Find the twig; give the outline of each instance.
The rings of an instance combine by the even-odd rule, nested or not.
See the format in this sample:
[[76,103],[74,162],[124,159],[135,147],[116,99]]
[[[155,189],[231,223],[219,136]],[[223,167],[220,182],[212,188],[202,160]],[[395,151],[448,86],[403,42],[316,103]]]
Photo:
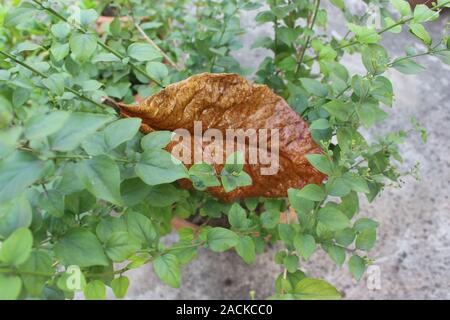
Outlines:
[[[89,34],[86,30],[79,26],[73,24],[55,10],[42,4],[39,0],[31,0],[35,3],[43,10],[74,27],[76,30],[84,34]],[[151,76],[148,73],[138,66],[131,62],[128,62],[132,69],[137,72],[141,74],[152,81],[161,88],[166,87],[162,83]],[[96,37],[97,44],[117,57],[122,60],[126,58],[126,57],[106,44]]]
[[[295,70],[295,74],[297,74],[300,69],[300,67],[303,62],[304,57],[307,49],[311,40],[311,35],[308,35],[306,42],[301,51],[300,57],[296,66]],[[315,23],[317,16],[318,11],[320,6],[320,0],[316,0],[316,4],[313,15],[311,23],[308,29],[312,30],[315,24]]]
[[[36,69],[24,62],[17,59],[17,58],[10,54],[1,50],[0,49],[0,54],[1,54],[12,60],[18,64],[24,67],[34,73],[45,79],[49,76],[45,74]],[[86,96],[71,88],[67,86],[64,86],[64,89],[72,93],[80,98],[85,100],[99,107],[103,108],[107,107],[105,105],[101,104]]]
[[135,26],[136,28],[145,40],[157,50],[165,59],[169,64],[177,70],[180,71],[180,69],[176,64],[160,47],[150,38],[148,36],[144,31],[138,24],[139,23],[135,23]]

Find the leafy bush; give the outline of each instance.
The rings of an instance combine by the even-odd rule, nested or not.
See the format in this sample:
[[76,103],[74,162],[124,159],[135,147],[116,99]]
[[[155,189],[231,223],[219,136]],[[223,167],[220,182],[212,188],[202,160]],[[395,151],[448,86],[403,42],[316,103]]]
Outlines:
[[[386,119],[394,97],[391,81],[382,74],[390,67],[407,74],[417,74],[425,68],[414,60],[421,55],[433,55],[450,64],[449,37],[433,41],[423,25],[438,18],[440,9],[450,6],[450,0],[438,0],[431,9],[422,4],[412,9],[405,0],[367,1],[381,17],[382,26],[373,26],[366,22],[370,15],[353,15],[342,0],[331,0],[347,20],[348,33],[342,38],[326,33],[327,13],[319,0],[268,0],[263,7],[259,1],[116,1],[114,5],[104,1],[53,1],[33,0],[0,4],[0,65],[0,263],[0,298],[10,299],[34,297],[46,299],[73,298],[76,291],[83,291],[87,299],[105,298],[105,286],[109,286],[118,298],[125,296],[129,283],[125,272],[151,263],[156,275],[170,287],[181,286],[181,267],[193,260],[201,247],[217,252],[233,249],[248,264],[270,244],[282,243],[284,248],[276,253],[275,260],[283,270],[275,282],[274,299],[339,298],[339,292],[324,280],[308,278],[301,270],[300,260],[307,261],[319,246],[338,266],[347,262],[352,276],[359,281],[372,260],[368,254],[375,244],[378,222],[358,215],[359,194],[373,201],[386,185],[398,184],[401,174],[396,166],[403,160],[397,148],[411,130],[394,132],[369,142],[364,136],[365,130]],[[329,176],[323,186],[309,185],[300,190],[290,189],[288,199],[251,198],[231,204],[221,203],[204,192],[179,189],[174,181],[164,148],[169,141],[164,133],[145,136],[139,133],[140,119],[118,119],[113,109],[105,105],[102,96],[129,103],[152,94],[169,84],[201,72],[234,72],[250,76],[252,71],[242,67],[231,54],[241,46],[239,35],[245,32],[239,20],[241,11],[258,9],[256,23],[273,25],[273,35],[255,39],[253,47],[265,47],[273,54],[264,60],[254,74],[254,80],[267,85],[287,100],[292,108],[308,121],[314,139],[323,149],[323,155],[308,157],[313,166]],[[407,47],[405,56],[392,58],[380,43],[386,32],[399,33],[402,29],[410,31],[422,44],[422,51]],[[179,230],[179,241],[168,247],[161,238],[171,231],[171,220],[175,217],[202,221],[198,230],[184,228]],[[344,54],[359,52],[367,73],[351,75],[340,61]],[[189,175],[201,190],[212,181],[200,173],[208,169],[196,167]],[[143,160],[150,149],[165,163],[156,170]],[[226,227],[211,227],[208,222],[221,218],[227,220]],[[98,23],[102,11],[116,17]],[[414,119],[411,126],[427,138],[424,131]],[[295,210],[298,220],[285,213],[289,207]]]

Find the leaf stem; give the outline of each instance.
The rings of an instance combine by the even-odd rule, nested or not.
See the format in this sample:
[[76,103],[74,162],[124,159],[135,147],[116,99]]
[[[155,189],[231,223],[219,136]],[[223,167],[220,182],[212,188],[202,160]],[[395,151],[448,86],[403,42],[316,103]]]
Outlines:
[[157,44],[149,37],[139,25],[138,23],[134,23],[136,28],[145,40],[157,50],[165,59],[170,65],[178,71],[180,71],[179,67],[176,64]]

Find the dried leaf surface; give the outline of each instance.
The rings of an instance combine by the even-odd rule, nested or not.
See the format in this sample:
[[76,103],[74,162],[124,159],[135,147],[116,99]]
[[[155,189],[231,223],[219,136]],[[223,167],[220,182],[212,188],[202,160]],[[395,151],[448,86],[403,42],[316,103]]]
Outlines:
[[[277,173],[273,175],[261,175],[261,164],[248,164],[248,148],[245,154],[246,162],[243,169],[252,177],[253,182],[251,186],[241,187],[227,194],[222,187],[208,187],[208,192],[214,196],[225,201],[230,201],[241,198],[261,196],[268,197],[286,197],[288,188],[300,188],[309,183],[320,184],[326,176],[312,167],[304,155],[315,153],[321,153],[321,149],[313,140],[308,129],[307,123],[297,114],[290,107],[283,98],[272,92],[267,86],[254,84],[237,74],[212,74],[206,73],[193,76],[183,81],[171,85],[154,95],[144,100],[137,106],[132,106],[120,104],[121,113],[127,117],[138,117],[143,120],[141,130],[146,133],[156,130],[173,130],[185,128],[194,136],[194,121],[202,121],[202,133],[209,129],[217,129],[221,131],[225,138],[227,129],[256,129],[278,129],[279,135],[279,168]],[[185,188],[192,188],[191,182],[187,181],[180,181],[181,186]],[[219,175],[224,164],[212,163]],[[169,151],[177,144],[172,142],[168,147]],[[224,156],[228,155],[224,149]],[[185,163],[188,168],[191,164]],[[201,148],[206,148],[204,143]]]

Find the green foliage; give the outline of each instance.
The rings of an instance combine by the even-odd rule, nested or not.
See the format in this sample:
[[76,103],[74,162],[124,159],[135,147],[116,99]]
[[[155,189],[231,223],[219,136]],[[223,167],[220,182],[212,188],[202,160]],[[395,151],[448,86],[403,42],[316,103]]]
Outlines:
[[[133,5],[114,5],[115,15],[133,17],[128,23],[116,18],[97,27],[95,22],[104,8],[104,2],[92,1],[58,2],[57,6],[49,7],[37,0],[1,4],[0,63],[0,299],[35,298],[73,298],[74,292],[82,291],[87,299],[106,299],[106,287],[111,287],[116,298],[124,298],[130,284],[125,272],[151,263],[156,275],[170,287],[181,286],[181,268],[195,258],[200,246],[219,253],[232,249],[249,265],[270,244],[281,242],[285,247],[274,256],[283,271],[275,282],[275,299],[337,299],[341,294],[326,281],[306,277],[301,268],[317,250],[322,250],[339,266],[347,264],[351,275],[359,281],[371,260],[368,255],[375,244],[378,224],[375,220],[358,216],[360,195],[372,202],[386,186],[398,183],[401,175],[396,165],[403,160],[397,147],[412,130],[390,133],[369,141],[365,133],[387,117],[393,102],[393,86],[384,73],[391,68],[406,74],[417,74],[425,69],[415,58],[432,54],[445,63],[450,64],[449,35],[437,40],[427,32],[427,23],[438,18],[440,8],[450,6],[449,0],[438,0],[431,9],[419,4],[413,11],[406,0],[380,1],[372,4],[380,8],[384,24],[379,29],[367,23],[366,17],[353,14],[342,0],[330,2],[344,14],[349,35],[337,38],[327,30],[327,13],[317,0],[302,1],[268,0],[261,10],[262,1],[132,1]],[[228,193],[253,182],[245,170],[243,153],[237,152],[229,156],[221,173],[206,163],[197,163],[187,168],[164,149],[172,140],[172,131],[157,131],[143,136],[139,131],[141,119],[120,119],[102,101],[105,96],[127,103],[135,102],[135,96],[147,97],[167,85],[201,72],[235,72],[244,75],[256,74],[251,80],[267,85],[286,100],[309,124],[313,138],[321,147],[324,153],[306,155],[307,160],[319,171],[328,176],[323,185],[308,184],[299,189],[288,189],[288,199],[252,198],[230,204],[220,202],[204,192],[208,187],[222,186]],[[274,35],[255,39],[252,48],[264,47],[272,52],[255,71],[242,67],[232,53],[242,47],[239,35],[246,33],[240,24],[241,11],[259,9],[255,19],[258,24],[270,24]],[[408,29],[423,49],[407,48],[405,56],[391,57],[380,42],[386,32],[397,33]],[[171,220],[175,217],[186,219],[200,216],[205,223],[196,231],[186,228],[179,230],[179,241],[169,246],[163,245],[162,238],[171,231]],[[341,60],[343,55],[360,52],[366,74],[350,74]],[[196,190],[182,190],[176,182],[180,179],[189,179]],[[426,131],[413,118],[412,127],[426,140]],[[212,218],[225,221],[222,227],[212,227],[207,224]],[[71,14],[71,4],[80,6],[79,16]],[[119,270],[114,262],[125,262]],[[290,207],[296,216],[286,213]]]

